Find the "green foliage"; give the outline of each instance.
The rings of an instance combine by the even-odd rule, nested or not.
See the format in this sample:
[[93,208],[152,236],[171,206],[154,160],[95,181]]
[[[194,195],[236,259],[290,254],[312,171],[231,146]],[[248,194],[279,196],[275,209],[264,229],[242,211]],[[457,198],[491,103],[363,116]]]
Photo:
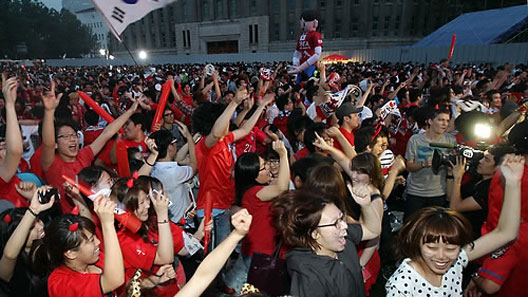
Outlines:
[[59,12],[45,6],[41,3],[33,0],[0,0],[0,58],[18,59],[25,58],[58,58],[66,53],[68,57],[77,57],[90,52],[97,47],[96,38],[88,27],[81,24],[72,13],[63,9]]

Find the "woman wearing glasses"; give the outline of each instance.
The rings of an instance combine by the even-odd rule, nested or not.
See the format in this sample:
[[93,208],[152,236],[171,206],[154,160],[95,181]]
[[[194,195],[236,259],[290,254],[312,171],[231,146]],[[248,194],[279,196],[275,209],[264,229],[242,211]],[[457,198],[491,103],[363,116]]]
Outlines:
[[343,205],[339,199],[330,198],[330,194],[324,196],[311,191],[301,190],[290,192],[281,196],[273,202],[274,222],[286,245],[293,247],[286,255],[287,267],[291,280],[290,295],[307,297],[314,296],[365,296],[365,292],[359,258],[355,245],[364,240],[369,240],[378,237],[381,229],[381,221],[375,205],[371,202],[370,191],[364,186],[353,187],[352,195],[354,199],[361,207],[362,219],[360,223],[347,223]]

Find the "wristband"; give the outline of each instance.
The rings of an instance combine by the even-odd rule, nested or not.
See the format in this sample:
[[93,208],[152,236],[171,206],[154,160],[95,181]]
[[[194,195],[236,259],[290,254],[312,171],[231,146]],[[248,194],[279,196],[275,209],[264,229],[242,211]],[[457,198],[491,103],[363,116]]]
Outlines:
[[163,220],[165,221],[158,221],[158,224],[164,224],[168,223],[168,220]]
[[37,214],[29,207],[28,206],[28,211],[35,217],[39,216],[37,215],[39,214]]
[[148,159],[145,159],[145,163],[150,166],[153,167],[155,164],[157,162],[153,162],[155,163],[153,164],[148,163]]

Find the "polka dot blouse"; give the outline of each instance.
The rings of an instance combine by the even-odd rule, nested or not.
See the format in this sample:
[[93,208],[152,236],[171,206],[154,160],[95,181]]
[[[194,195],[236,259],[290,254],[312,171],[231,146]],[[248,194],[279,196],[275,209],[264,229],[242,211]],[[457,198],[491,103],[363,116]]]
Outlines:
[[426,280],[408,264],[411,260],[409,258],[405,259],[394,274],[390,278],[386,284],[387,297],[408,297],[412,296],[429,297],[449,297],[462,296],[462,272],[468,263],[468,258],[464,249],[462,249],[456,261],[443,276],[442,283],[440,287],[433,286]]

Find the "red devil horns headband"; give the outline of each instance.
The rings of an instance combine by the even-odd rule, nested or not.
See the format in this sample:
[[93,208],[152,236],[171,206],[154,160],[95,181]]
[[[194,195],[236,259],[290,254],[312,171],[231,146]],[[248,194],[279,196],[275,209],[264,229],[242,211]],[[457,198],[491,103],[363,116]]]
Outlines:
[[77,221],[76,223],[74,223],[70,224],[69,229],[72,232],[76,232],[78,230],[79,224]]

